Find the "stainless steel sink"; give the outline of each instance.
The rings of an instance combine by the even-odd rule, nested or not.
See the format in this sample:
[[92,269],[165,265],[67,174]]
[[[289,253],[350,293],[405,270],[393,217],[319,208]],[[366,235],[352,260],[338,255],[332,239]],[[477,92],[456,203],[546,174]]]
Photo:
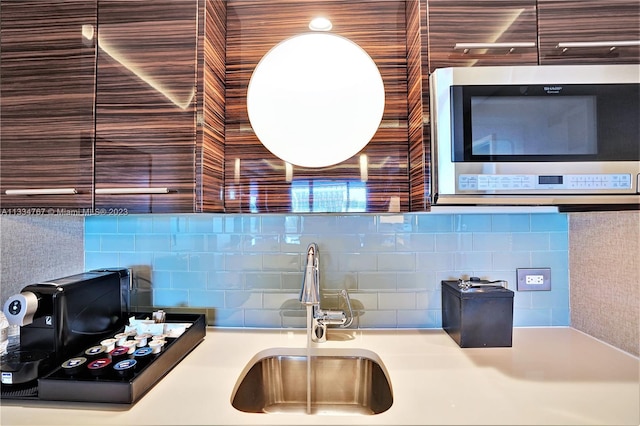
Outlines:
[[341,414],[371,415],[381,413],[389,409],[394,401],[391,384],[385,368],[379,357],[371,351],[359,349],[346,349],[314,348],[311,357],[311,411],[307,412],[307,350],[303,348],[272,348],[256,354],[242,372],[231,397],[233,407],[243,412],[260,413]]

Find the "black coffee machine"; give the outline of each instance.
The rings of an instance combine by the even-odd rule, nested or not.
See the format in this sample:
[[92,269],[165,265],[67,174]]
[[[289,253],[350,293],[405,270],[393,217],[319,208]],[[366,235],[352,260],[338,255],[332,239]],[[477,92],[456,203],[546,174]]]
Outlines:
[[46,374],[70,356],[89,346],[97,344],[101,339],[110,337],[125,325],[128,311],[128,293],[130,278],[128,269],[113,268],[87,272],[50,281],[29,285],[23,288],[21,292],[9,298],[4,305],[4,312],[10,324],[20,325],[20,350],[12,350],[2,358],[1,370],[3,387],[28,383]]

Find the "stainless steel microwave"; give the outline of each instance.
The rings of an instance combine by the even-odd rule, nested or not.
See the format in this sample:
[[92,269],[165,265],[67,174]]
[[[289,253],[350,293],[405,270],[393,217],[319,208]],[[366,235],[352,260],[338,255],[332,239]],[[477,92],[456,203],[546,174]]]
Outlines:
[[640,202],[640,65],[584,65],[444,68],[436,70],[430,77],[432,150],[432,205],[439,205],[626,205],[635,208]]

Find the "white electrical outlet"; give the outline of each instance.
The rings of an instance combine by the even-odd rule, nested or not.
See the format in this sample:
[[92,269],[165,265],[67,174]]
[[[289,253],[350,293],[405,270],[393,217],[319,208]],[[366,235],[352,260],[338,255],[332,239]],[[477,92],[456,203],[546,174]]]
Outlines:
[[551,290],[551,272],[550,268],[517,268],[517,291],[540,291]]
[[526,275],[525,278],[525,284],[537,285],[541,285],[544,284],[544,276],[542,275]]

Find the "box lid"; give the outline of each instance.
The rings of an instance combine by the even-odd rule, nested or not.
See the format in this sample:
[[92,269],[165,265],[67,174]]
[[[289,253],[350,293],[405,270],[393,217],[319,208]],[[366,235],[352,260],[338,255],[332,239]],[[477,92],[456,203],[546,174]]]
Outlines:
[[459,280],[455,281],[442,281],[442,292],[446,291],[452,293],[456,296],[464,299],[469,298],[496,298],[500,297],[505,298],[514,298],[514,292],[500,285],[496,284],[485,283],[481,281],[464,289],[459,286]]

